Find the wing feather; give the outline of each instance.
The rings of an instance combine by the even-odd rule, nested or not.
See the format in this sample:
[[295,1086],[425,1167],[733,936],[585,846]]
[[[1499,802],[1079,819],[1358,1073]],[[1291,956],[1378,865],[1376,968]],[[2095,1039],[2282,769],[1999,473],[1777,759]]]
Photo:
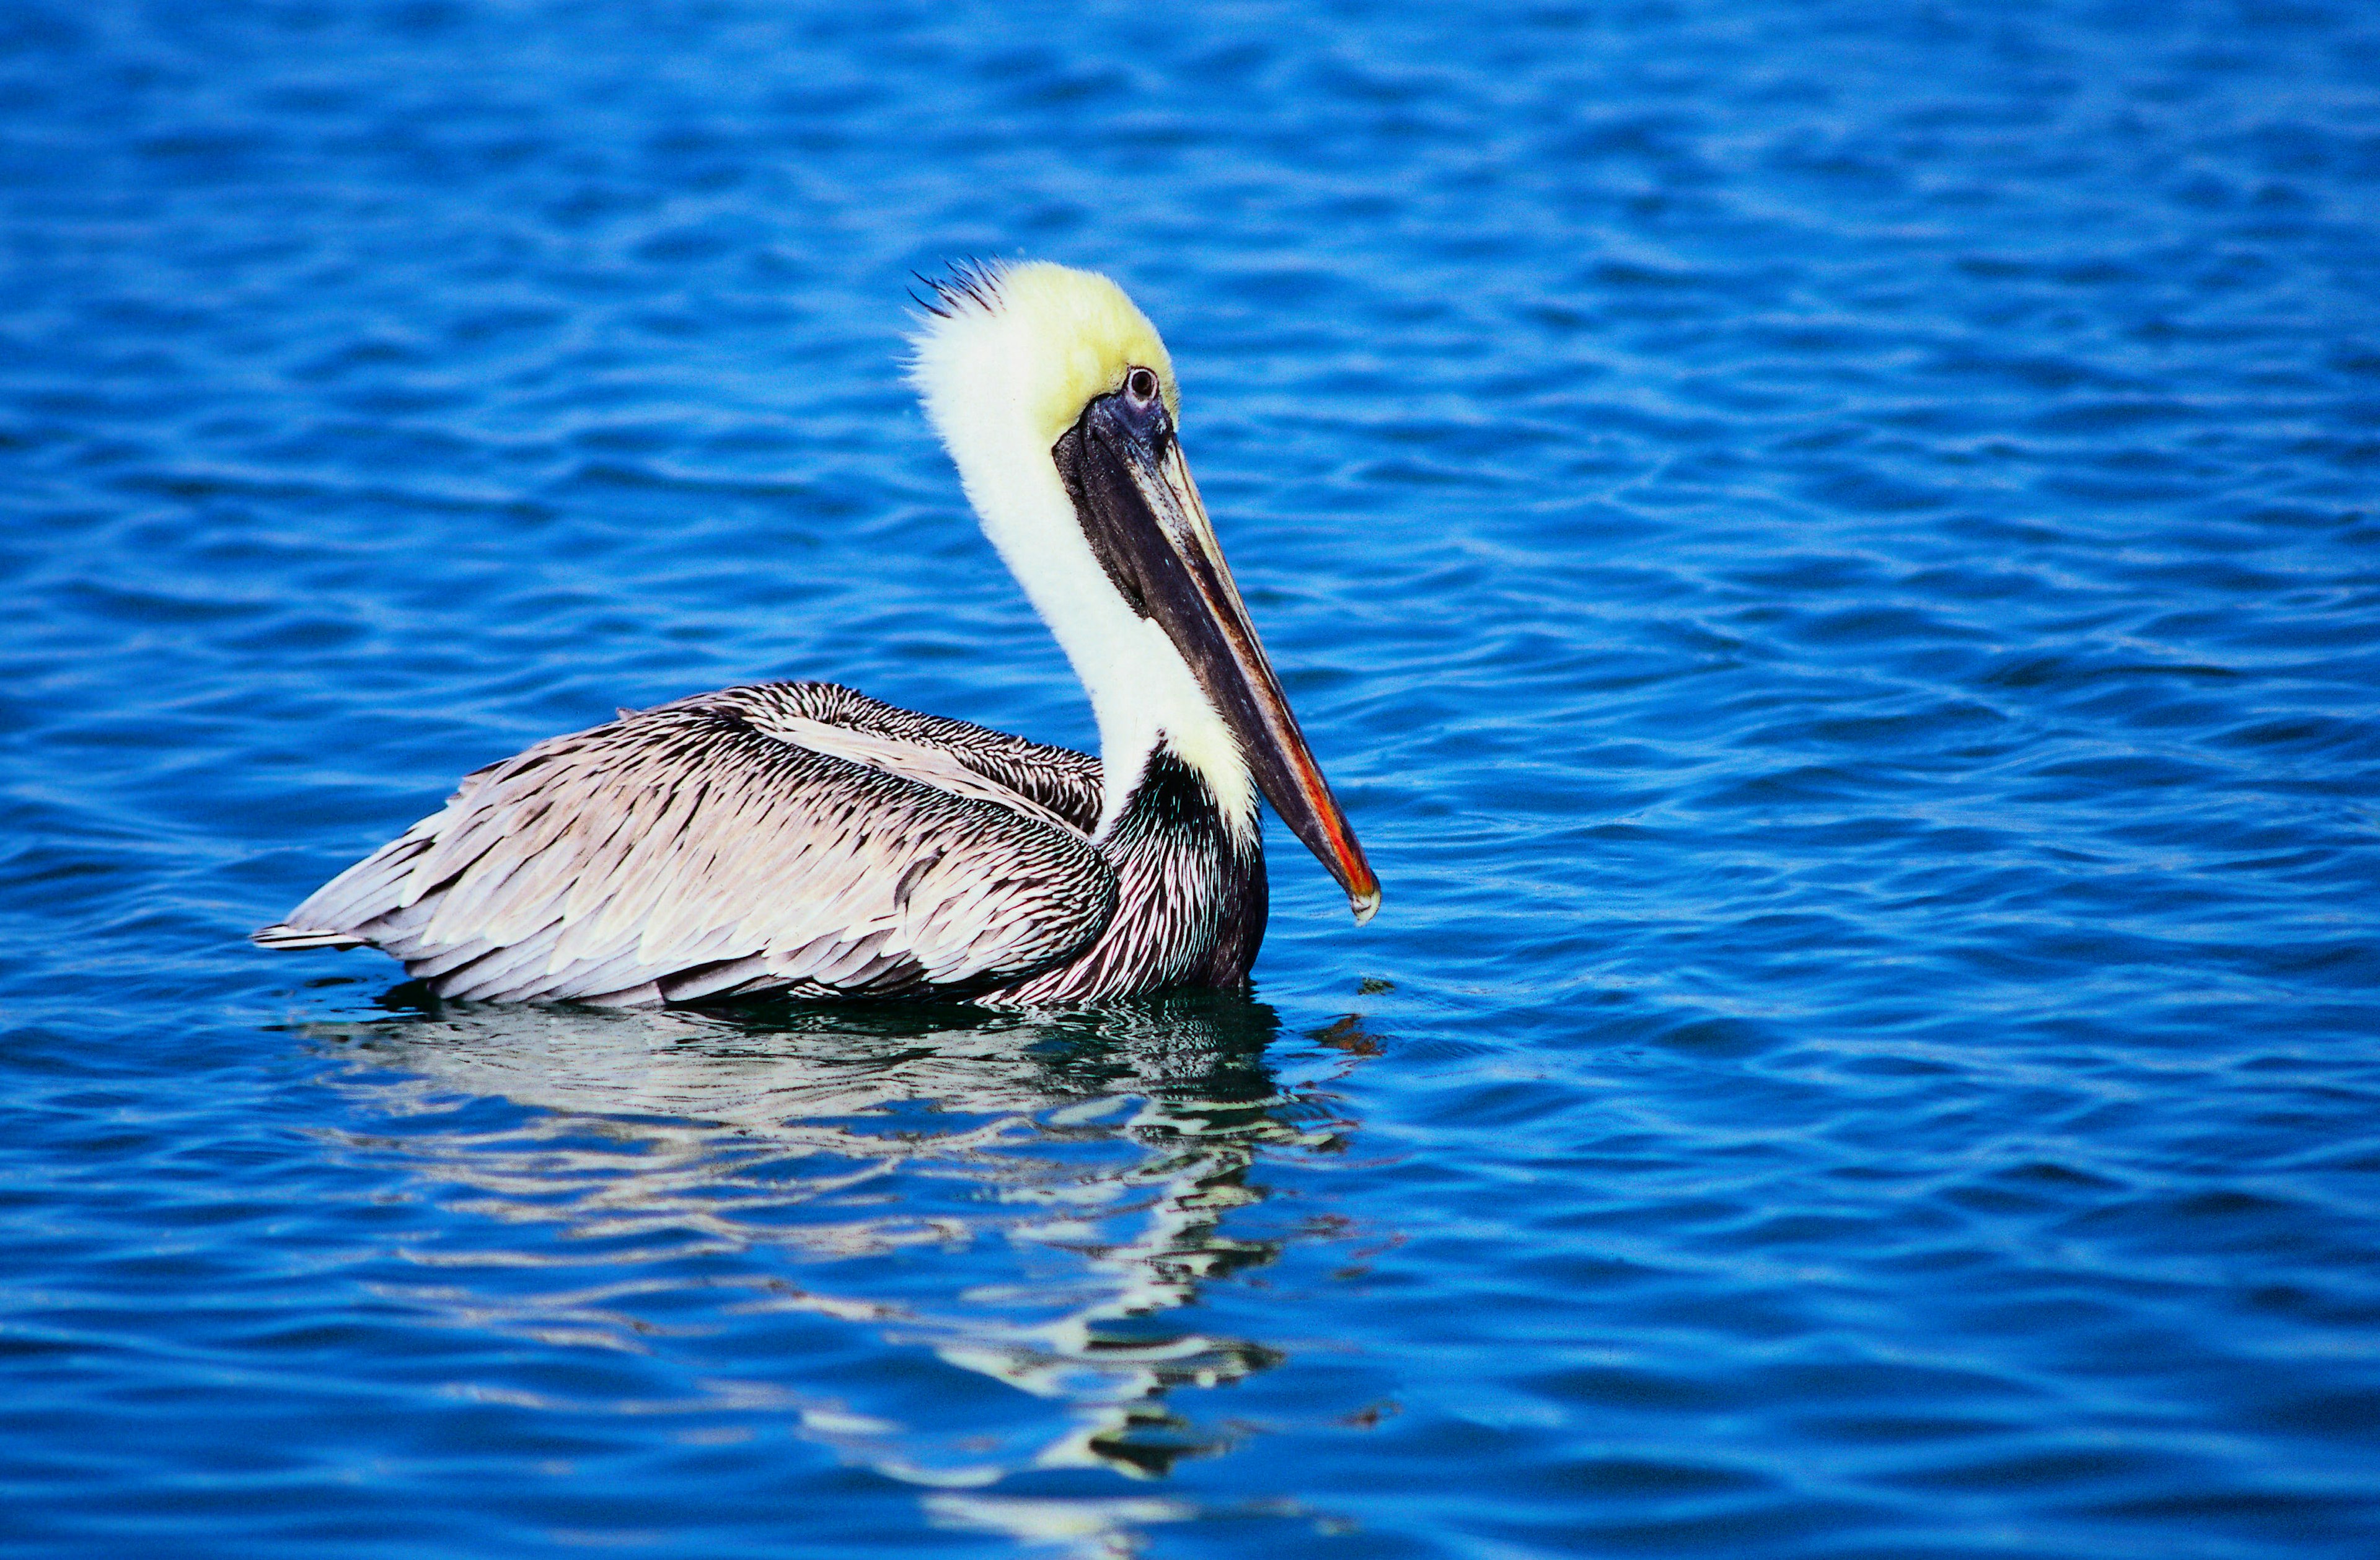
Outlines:
[[[277,946],[380,945],[445,997],[510,1000],[683,1000],[780,988],[808,995],[970,994],[1029,978],[1089,946],[1115,909],[1115,874],[1075,821],[1097,813],[1096,762],[958,723],[914,715],[827,685],[765,685],[668,704],[551,741],[468,776],[444,808],[334,880],[257,940]],[[839,731],[831,718],[857,712],[857,735]],[[931,747],[954,730],[963,750]]]

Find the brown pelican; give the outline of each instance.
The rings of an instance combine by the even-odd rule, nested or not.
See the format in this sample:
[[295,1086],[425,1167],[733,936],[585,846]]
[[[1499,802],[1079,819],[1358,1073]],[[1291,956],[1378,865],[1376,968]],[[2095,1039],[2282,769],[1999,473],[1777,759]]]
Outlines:
[[750,997],[962,999],[1040,1005],[1242,982],[1255,958],[1268,915],[1257,792],[1343,886],[1359,924],[1378,908],[1378,883],[1308,748],[1255,632],[1175,438],[1179,396],[1169,355],[1148,319],[1107,277],[1038,262],[964,269],[934,287],[913,352],[912,379],[990,540],[1057,638],[1092,700],[1099,758],[887,705],[833,684],[765,683],[683,699],[542,743],[468,776],[445,807],[335,878],[253,940],[272,948],[378,946],[444,998],[645,1005]]

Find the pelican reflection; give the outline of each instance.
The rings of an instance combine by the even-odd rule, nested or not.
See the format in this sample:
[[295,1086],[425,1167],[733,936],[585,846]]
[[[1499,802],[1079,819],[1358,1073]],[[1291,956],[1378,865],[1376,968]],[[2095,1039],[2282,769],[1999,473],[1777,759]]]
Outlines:
[[830,1394],[798,1351],[745,1346],[698,1363],[701,1377],[736,1402],[782,1404],[810,1436],[895,1478],[971,1488],[1028,1468],[1101,1466],[1145,1476],[1229,1442],[1168,1406],[1176,1388],[1220,1386],[1268,1368],[1281,1357],[1259,1341],[1192,1329],[1173,1318],[1215,1278],[1276,1260],[1293,1233],[1283,1222],[1233,1212],[1264,1200],[1259,1162],[1333,1152],[1352,1125],[1317,1085],[1283,1088],[1265,1054],[1279,1025],[1270,1008],[1231,994],[1199,993],[1118,1007],[1039,1015],[905,1008],[797,1010],[772,1016],[445,1004],[379,1020],[306,1026],[347,1064],[333,1076],[370,1126],[350,1135],[353,1152],[396,1156],[483,1221],[442,1225],[441,1238],[469,1249],[419,1253],[425,1282],[407,1300],[468,1309],[469,1324],[703,1357],[700,1340],[674,1342],[671,1328],[764,1330],[772,1315],[867,1327],[892,1347],[860,1351],[880,1362],[918,1347],[964,1375],[844,1371]]

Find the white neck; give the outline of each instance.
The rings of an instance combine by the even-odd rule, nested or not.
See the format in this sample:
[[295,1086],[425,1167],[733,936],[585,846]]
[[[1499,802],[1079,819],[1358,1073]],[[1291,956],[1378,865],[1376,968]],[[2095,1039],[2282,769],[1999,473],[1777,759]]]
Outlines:
[[1237,743],[1169,637],[1156,622],[1137,615],[1112,585],[1085,538],[1050,454],[1020,444],[968,448],[976,440],[951,439],[952,450],[984,530],[1057,640],[1090,699],[1099,733],[1104,792],[1100,833],[1112,826],[1160,741],[1201,775],[1233,830],[1246,834],[1257,827],[1254,782]]

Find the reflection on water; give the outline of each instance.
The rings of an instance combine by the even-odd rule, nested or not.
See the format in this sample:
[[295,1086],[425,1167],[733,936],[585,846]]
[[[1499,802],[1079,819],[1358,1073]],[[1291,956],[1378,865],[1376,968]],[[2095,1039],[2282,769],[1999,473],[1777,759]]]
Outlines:
[[[1263,1200],[1259,1156],[1335,1152],[1352,1126],[1325,1094],[1281,1088],[1265,1058],[1279,1020],[1264,1005],[1199,995],[1062,1016],[990,1015],[966,1009],[793,1010],[764,1017],[437,1005],[372,1022],[309,1026],[350,1064],[336,1078],[387,1130],[349,1143],[360,1152],[399,1152],[483,1218],[475,1250],[441,1260],[431,1290],[486,1312],[492,1278],[455,1293],[454,1270],[551,1263],[528,1253],[549,1236],[626,1270],[724,1253],[737,1259],[721,1317],[831,1316],[1031,1396],[1033,1412],[1002,1414],[949,1389],[787,1401],[806,1434],[895,1478],[974,1488],[1024,1469],[1097,1465],[1144,1477],[1227,1443],[1228,1432],[1202,1432],[1167,1402],[1176,1388],[1229,1384],[1282,1358],[1259,1340],[1199,1332],[1174,1318],[1209,1279],[1275,1260],[1287,1236],[1270,1225],[1233,1233],[1232,1212]],[[946,1494],[934,1508],[938,1520],[1013,1530],[1017,1515]],[[539,1336],[604,1331],[600,1302],[524,1323]],[[1370,1043],[1344,1021],[1322,1039],[1353,1058]],[[490,1249],[526,1225],[540,1234],[516,1250]]]

